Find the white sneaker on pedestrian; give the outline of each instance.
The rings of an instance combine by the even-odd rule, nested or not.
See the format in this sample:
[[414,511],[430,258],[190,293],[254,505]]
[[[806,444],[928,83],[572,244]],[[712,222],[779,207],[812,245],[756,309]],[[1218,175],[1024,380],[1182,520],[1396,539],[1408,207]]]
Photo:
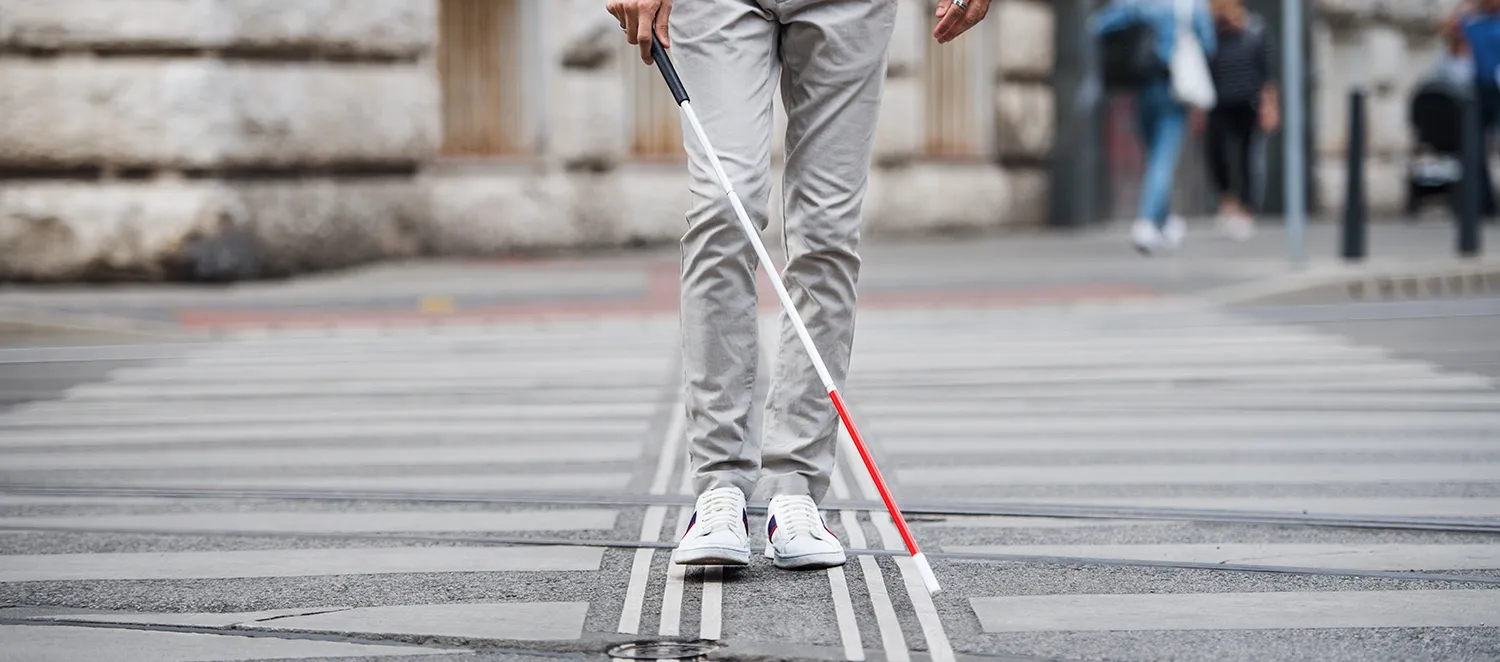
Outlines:
[[1168,218],[1164,228],[1162,230],[1163,243],[1165,247],[1175,250],[1180,247],[1185,237],[1186,229],[1186,225],[1183,218],[1177,215],[1173,215]]
[[1218,225],[1222,234],[1231,240],[1244,241],[1252,237],[1255,232],[1254,220],[1250,217],[1245,215],[1226,215],[1219,218]]
[[680,565],[748,565],[751,554],[748,531],[748,514],[743,493],[737,487],[722,487],[709,490],[698,497],[692,517],[682,539],[673,554],[673,562]]
[[824,522],[813,499],[806,495],[783,495],[772,498],[768,511],[766,556],[772,559],[776,567],[786,569],[810,569],[842,566],[847,560],[842,544]]
[[1163,234],[1150,219],[1139,219],[1131,227],[1131,240],[1136,249],[1142,253],[1149,254],[1160,248],[1164,242]]

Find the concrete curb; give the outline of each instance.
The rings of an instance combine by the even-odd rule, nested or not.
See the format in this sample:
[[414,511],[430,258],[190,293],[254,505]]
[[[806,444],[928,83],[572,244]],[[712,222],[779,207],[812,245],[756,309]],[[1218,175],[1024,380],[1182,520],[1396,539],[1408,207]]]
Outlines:
[[1500,259],[1485,258],[1461,263],[1450,261],[1362,264],[1331,263],[1312,266],[1301,271],[1203,292],[1196,297],[1212,304],[1226,306],[1242,306],[1267,304],[1330,303],[1414,300],[1480,295],[1500,295]]

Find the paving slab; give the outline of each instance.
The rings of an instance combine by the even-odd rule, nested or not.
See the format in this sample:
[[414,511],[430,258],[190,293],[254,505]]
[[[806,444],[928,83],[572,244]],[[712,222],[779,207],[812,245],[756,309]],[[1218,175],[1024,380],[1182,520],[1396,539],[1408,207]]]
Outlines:
[[516,603],[469,603],[385,606],[350,609],[303,616],[293,616],[255,624],[254,628],[271,630],[348,632],[375,635],[407,635],[469,639],[545,641],[569,641],[581,638],[589,606],[589,602],[520,602]]
[[82,627],[56,626],[0,625],[0,639],[6,643],[0,647],[0,660],[8,662],[75,662],[81,659],[110,660],[114,662],[215,662],[307,658],[380,658],[401,656],[451,654],[455,649],[391,644],[360,644],[329,641]]
[[971,602],[984,630],[991,633],[1051,630],[1084,631],[1162,630],[1321,629],[1347,628],[1436,627],[1491,627],[1500,623],[1500,590],[1395,590],[1391,591],[1345,591],[1226,593],[1182,593],[1166,595],[1063,595],[975,598]]

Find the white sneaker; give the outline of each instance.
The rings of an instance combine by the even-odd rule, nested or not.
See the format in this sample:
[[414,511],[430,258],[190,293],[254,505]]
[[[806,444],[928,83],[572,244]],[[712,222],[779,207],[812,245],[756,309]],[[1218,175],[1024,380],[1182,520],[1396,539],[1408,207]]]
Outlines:
[[1252,237],[1255,232],[1254,222],[1249,216],[1233,215],[1227,215],[1219,218],[1218,225],[1222,234],[1231,240],[1244,241]]
[[1131,233],[1132,243],[1140,253],[1150,254],[1162,246],[1165,240],[1162,233],[1150,219],[1139,219],[1132,224]]
[[1184,219],[1179,216],[1174,215],[1169,217],[1162,231],[1163,242],[1166,247],[1174,250],[1180,247],[1185,237],[1186,229],[1186,225]]
[[847,560],[842,544],[824,522],[812,498],[806,495],[781,495],[771,499],[768,512],[766,556],[772,559],[776,567],[786,569],[809,569],[842,566]]
[[748,517],[744,494],[736,487],[722,487],[707,491],[698,497],[695,510],[683,537],[673,554],[673,562],[680,565],[749,565],[751,551],[749,546]]

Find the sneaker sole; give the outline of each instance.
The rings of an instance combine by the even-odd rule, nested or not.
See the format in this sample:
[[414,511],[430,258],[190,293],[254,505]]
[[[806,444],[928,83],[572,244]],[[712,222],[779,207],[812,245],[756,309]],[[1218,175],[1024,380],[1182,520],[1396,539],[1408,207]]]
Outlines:
[[844,565],[847,560],[846,555],[842,552],[829,552],[809,554],[795,557],[781,557],[772,553],[767,555],[772,559],[775,566],[782,569],[819,569],[835,567]]
[[727,565],[744,566],[749,565],[750,557],[750,552],[749,548],[740,549],[720,547],[703,547],[699,548],[674,550],[673,561],[676,565]]

